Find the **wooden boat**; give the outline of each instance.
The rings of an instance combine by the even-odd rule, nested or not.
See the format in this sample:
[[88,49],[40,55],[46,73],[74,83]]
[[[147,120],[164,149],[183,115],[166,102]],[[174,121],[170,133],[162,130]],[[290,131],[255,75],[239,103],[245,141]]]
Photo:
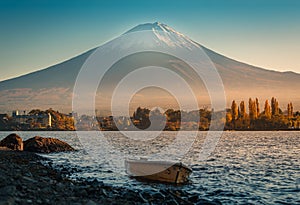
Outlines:
[[133,177],[145,180],[157,181],[178,184],[187,182],[188,180],[189,175],[192,173],[192,169],[186,165],[180,162],[156,161],[149,161],[145,159],[142,159],[138,160],[125,160],[126,173]]

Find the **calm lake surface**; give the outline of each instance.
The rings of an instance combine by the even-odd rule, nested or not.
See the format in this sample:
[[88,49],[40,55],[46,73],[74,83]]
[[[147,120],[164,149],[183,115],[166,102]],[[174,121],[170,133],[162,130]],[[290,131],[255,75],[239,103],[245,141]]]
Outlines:
[[[128,177],[121,161],[125,156],[147,156],[158,151],[176,138],[176,132],[163,132],[157,139],[139,142],[133,142],[125,138],[119,132],[105,132],[104,136],[100,136],[95,132],[81,132],[81,138],[74,132],[16,132],[25,140],[36,135],[47,137],[55,137],[67,142],[79,151],[75,152],[44,155],[53,161],[53,166],[57,168],[71,170],[70,178],[77,179],[84,178],[88,180],[98,179],[112,186],[121,186],[136,190],[141,190],[157,191],[162,189],[183,190],[189,193],[197,193],[204,199],[212,200],[216,199],[225,204],[300,204],[300,132],[286,132],[277,131],[273,132],[223,132],[215,150],[205,161],[198,160],[197,153],[201,151],[201,146],[206,136],[206,132],[199,133],[189,153],[185,155],[183,161],[190,164],[193,170],[190,183],[178,186],[163,184],[140,182]],[[0,132],[1,139],[13,132]],[[185,138],[189,138],[190,133],[186,131]],[[137,132],[136,135],[143,135],[143,132]]]

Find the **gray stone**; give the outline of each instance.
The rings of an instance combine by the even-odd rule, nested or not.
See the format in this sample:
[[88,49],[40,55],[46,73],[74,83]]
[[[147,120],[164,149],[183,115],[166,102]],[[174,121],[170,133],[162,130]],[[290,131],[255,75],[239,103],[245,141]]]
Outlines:
[[0,200],[0,205],[14,205],[15,203],[15,199],[13,197],[7,196],[5,197],[1,197]]
[[42,204],[42,200],[38,199],[37,198],[36,203],[41,204]]
[[38,183],[39,182],[34,179],[26,176],[21,177],[24,178],[22,179],[28,182],[34,183]]
[[8,186],[5,186],[0,188],[0,196],[14,196],[14,195],[16,191],[16,187],[12,185]]
[[45,187],[42,189],[41,188],[41,192],[45,193],[46,194],[50,194],[53,190],[51,187],[47,186]]
[[27,172],[23,174],[25,175],[23,176],[31,177],[32,177],[32,176],[31,172]]
[[95,201],[90,200],[85,204],[88,205],[97,205],[97,203],[93,202]]
[[84,189],[78,189],[80,190],[76,190],[77,195],[83,197],[89,196],[88,195],[88,194],[86,190]]

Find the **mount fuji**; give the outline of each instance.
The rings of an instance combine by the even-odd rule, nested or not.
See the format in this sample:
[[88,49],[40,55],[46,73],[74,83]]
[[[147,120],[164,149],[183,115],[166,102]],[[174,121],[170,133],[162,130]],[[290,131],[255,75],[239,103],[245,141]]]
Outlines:
[[[228,105],[233,99],[247,101],[249,97],[258,97],[263,102],[273,96],[276,97],[281,104],[280,106],[285,109],[285,105],[292,100],[295,109],[300,109],[300,98],[298,92],[300,85],[300,74],[292,72],[280,72],[264,69],[239,62],[217,53],[205,47],[194,41],[165,24],[154,22],[139,25],[127,31],[122,35],[126,35],[136,32],[147,31],[147,37],[139,39],[135,39],[131,42],[125,42],[113,40],[105,45],[109,50],[107,52],[118,52],[119,49],[127,48],[138,44],[142,44],[147,47],[156,46],[175,48],[185,48],[193,52],[194,49],[202,49],[209,58],[217,70],[223,82],[225,90]],[[80,70],[86,61],[99,47],[90,50],[80,55],[58,64],[26,75],[0,82],[0,112],[6,112],[17,109],[22,110],[27,110],[35,108],[44,109],[51,108],[67,112],[72,111],[72,101],[73,89]],[[111,72],[108,73],[104,81],[110,82],[112,78],[116,81],[120,80],[126,69],[130,69],[127,63],[135,60],[129,58]],[[141,61],[144,56],[140,56]],[[184,73],[184,67],[180,67],[182,68]],[[164,100],[169,103],[167,99]],[[147,61],[148,58],[143,60]]]

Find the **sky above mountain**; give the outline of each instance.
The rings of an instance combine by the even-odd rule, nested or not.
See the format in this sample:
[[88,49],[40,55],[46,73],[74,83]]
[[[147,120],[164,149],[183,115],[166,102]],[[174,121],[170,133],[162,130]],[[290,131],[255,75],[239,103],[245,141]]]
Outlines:
[[22,1],[12,0],[0,0],[0,23],[1,27],[0,38],[0,80],[11,78],[56,64],[102,44],[121,34],[137,25],[142,23],[160,21],[170,26],[199,43],[205,46],[234,59],[264,68],[282,71],[290,70],[300,73],[300,63],[299,59],[300,47],[300,28],[299,24],[300,14],[300,2],[295,0],[240,1],[236,0],[224,1],[220,0],[202,1],[156,1],[100,1],[92,0],[88,1],[78,0],[71,1],[45,0],[41,1],[35,0]]

